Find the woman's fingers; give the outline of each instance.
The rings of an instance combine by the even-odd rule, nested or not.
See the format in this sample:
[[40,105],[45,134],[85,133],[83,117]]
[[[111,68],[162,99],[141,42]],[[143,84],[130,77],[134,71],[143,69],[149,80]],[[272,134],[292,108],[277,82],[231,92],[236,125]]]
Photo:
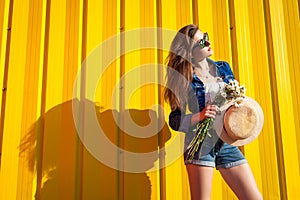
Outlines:
[[216,112],[212,111],[206,111],[205,114],[205,116],[211,118],[215,118],[216,114]]
[[215,118],[216,115],[219,110],[218,106],[214,105],[209,105],[208,107],[207,105],[205,112],[205,116],[211,118]]
[[219,111],[219,107],[215,105],[209,105],[207,106],[208,110],[215,111]]
[[199,121],[201,121],[207,118],[215,118],[216,114],[220,111],[219,107],[215,105],[209,105],[205,107],[199,114]]

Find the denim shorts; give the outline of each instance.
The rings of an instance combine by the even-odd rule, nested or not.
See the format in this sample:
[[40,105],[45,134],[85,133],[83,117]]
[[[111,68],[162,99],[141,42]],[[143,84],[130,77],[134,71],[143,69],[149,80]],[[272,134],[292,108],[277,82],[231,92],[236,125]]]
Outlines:
[[184,154],[185,164],[192,164],[196,165],[212,167],[216,167],[216,169],[223,168],[229,168],[247,163],[247,161],[242,153],[239,149],[238,147],[230,145],[224,142],[220,139],[219,139],[211,149],[210,147],[211,150],[206,153],[201,155],[197,152],[194,157],[191,161],[187,160],[186,159],[186,153]]

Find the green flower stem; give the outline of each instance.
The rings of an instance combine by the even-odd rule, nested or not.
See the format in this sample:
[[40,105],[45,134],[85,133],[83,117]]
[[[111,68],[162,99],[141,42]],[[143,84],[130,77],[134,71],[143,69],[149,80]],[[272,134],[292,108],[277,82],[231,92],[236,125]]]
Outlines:
[[187,160],[191,161],[194,157],[194,156],[197,151],[199,147],[202,143],[203,142],[206,135],[208,134],[208,130],[211,124],[213,123],[214,119],[212,118],[207,118],[201,122],[200,121],[197,125],[196,131],[196,135],[191,142],[187,148],[188,149],[189,149],[187,156]]

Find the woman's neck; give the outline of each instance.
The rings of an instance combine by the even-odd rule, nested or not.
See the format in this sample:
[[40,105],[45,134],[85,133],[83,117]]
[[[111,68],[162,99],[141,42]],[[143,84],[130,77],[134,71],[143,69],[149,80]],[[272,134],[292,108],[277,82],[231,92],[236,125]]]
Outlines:
[[208,82],[216,77],[216,70],[212,67],[211,66],[207,59],[205,59],[201,61],[196,63],[194,67],[194,71],[197,76],[204,82]]

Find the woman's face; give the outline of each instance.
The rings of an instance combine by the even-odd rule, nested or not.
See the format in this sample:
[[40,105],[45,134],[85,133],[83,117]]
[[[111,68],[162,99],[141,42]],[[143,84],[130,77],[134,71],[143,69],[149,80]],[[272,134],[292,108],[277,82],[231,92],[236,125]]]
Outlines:
[[[204,59],[212,55],[213,53],[213,51],[210,45],[210,42],[208,41],[203,40],[204,38],[204,33],[198,30],[194,36],[193,39],[196,43],[196,45],[194,45],[192,52],[193,60],[196,62],[202,61]],[[204,43],[205,47],[204,45],[203,49],[199,43]]]

